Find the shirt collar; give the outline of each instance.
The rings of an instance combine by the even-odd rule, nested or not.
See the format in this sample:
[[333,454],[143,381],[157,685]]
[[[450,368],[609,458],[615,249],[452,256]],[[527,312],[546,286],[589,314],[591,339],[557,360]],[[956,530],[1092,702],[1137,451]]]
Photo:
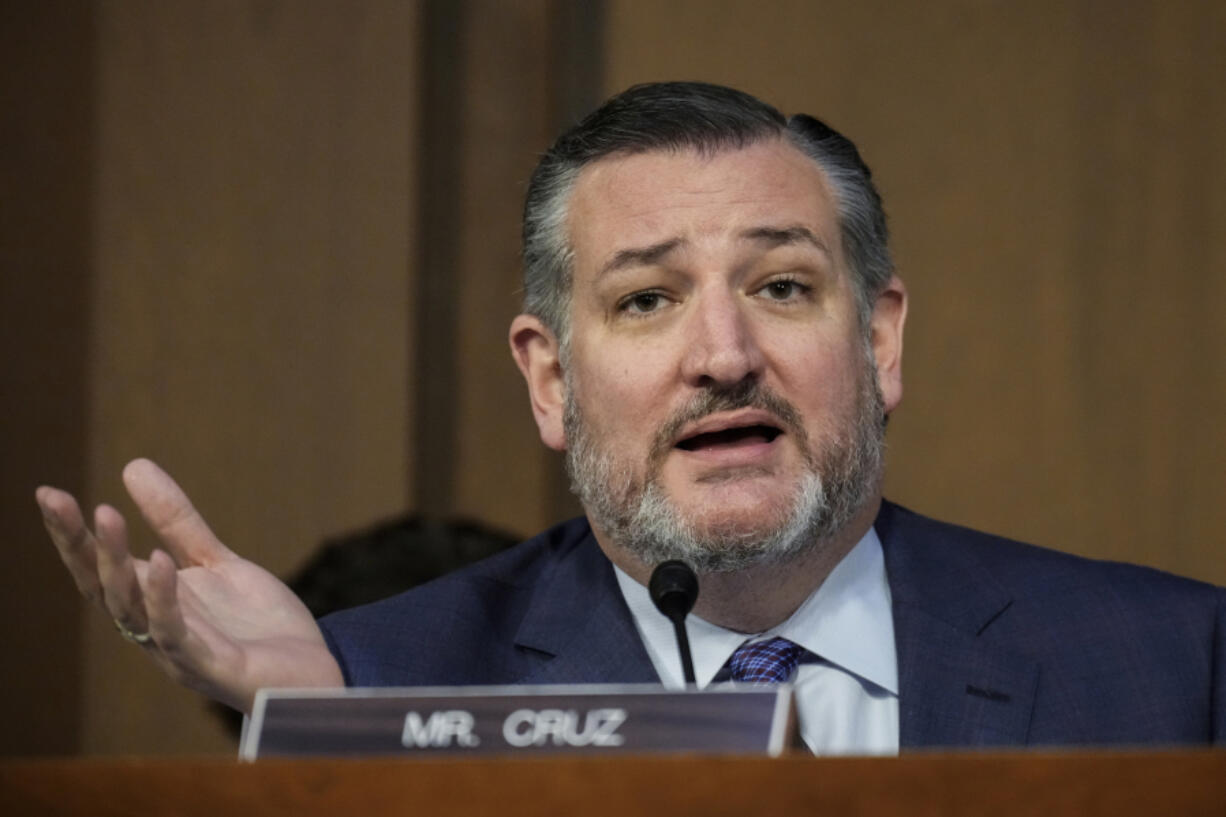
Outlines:
[[[891,601],[881,544],[872,527],[823,582],[787,620],[771,630],[750,636],[720,627],[691,614],[686,623],[699,688],[707,686],[738,646],[746,641],[777,636],[785,637],[839,668],[898,695],[897,664]],[[684,686],[679,654],[671,622],[656,610],[645,587],[615,566],[618,583],[652,662],[666,687],[680,688]]]

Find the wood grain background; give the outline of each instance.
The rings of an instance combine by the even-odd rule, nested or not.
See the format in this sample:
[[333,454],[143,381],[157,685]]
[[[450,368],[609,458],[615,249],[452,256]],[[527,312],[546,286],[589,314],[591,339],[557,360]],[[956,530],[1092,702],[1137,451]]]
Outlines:
[[538,444],[522,388],[505,350],[505,326],[518,307],[518,213],[527,173],[557,128],[594,100],[636,81],[677,78],[722,81],[825,119],[857,140],[880,182],[893,228],[898,265],[912,292],[904,403],[890,425],[889,496],[929,514],[1073,552],[1143,563],[1225,584],[1226,331],[1226,104],[1217,86],[1226,74],[1226,8],[1217,2],[946,0],[841,4],[795,0],[526,0],[89,3],[6,4],[0,32],[5,110],[0,247],[4,411],[0,506],[11,563],[0,579],[0,625],[5,651],[3,754],[231,753],[233,745],[198,699],[167,684],[75,597],[39,527],[32,488],[47,481],[128,510],[117,475],[125,460],[149,455],[172,469],[227,543],[282,574],[301,563],[321,539],[406,510],[470,517],[528,535],[573,510],[556,459]]

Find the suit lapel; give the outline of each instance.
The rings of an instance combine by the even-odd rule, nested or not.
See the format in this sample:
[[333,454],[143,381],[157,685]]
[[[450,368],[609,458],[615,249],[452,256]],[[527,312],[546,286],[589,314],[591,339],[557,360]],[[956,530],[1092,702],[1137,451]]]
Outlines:
[[895,627],[898,646],[900,701],[900,743],[903,747],[1021,745],[1026,742],[1038,679],[1037,663],[1003,650],[985,645],[976,637],[930,615],[927,611],[895,604]]
[[[975,558],[966,540],[973,533],[929,520],[885,502],[875,525],[882,543],[893,602],[899,676],[901,747],[1025,745],[1038,682],[1037,662],[991,643],[992,626],[1009,615],[1011,597]],[[544,659],[517,681],[522,684],[605,683],[659,683],[610,566],[589,532],[578,545],[562,553],[536,584],[515,645]]]
[[646,652],[617,583],[611,564],[603,554],[589,531],[578,545],[560,556],[551,569],[536,585],[528,610],[516,636],[516,644],[519,648],[536,652],[546,659],[517,682],[523,684],[601,683],[658,683],[659,679]]
[[901,747],[1018,745],[1025,744],[1040,672],[1036,662],[992,643],[992,626],[1008,616],[1012,598],[978,562],[966,542],[969,532],[920,517],[885,502],[875,526],[882,543],[893,601],[899,672],[900,736]]

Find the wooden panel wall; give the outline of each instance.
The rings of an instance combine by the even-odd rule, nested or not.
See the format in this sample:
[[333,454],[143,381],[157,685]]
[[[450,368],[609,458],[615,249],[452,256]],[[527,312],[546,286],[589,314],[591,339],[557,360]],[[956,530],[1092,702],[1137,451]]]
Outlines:
[[991,2],[952,0],[937,3],[680,0],[668,3],[610,0],[606,35],[606,90],[660,78],[706,79],[743,87],[792,112],[805,111],[826,119],[858,142],[876,174],[892,221],[898,266],[913,295],[905,365],[907,394],[891,425],[888,495],[923,512],[1071,551],[1149,564],[1226,583],[1226,428],[1217,420],[1226,408],[1226,320],[1218,307],[1226,293],[1226,218],[1226,102],[1214,86],[1225,73],[1226,11],[1215,2]]
[[[408,276],[412,221],[415,6],[374,0],[359,3],[289,2],[102,4],[98,17],[96,197],[89,410],[89,499],[125,502],[117,476],[125,460],[150,455],[177,475],[224,541],[278,573],[297,565],[324,535],[348,530],[403,510],[410,494],[409,365],[412,308]],[[165,684],[136,651],[124,649],[103,617],[89,615],[85,642],[83,752],[232,750],[197,698]],[[140,527],[139,550],[152,545]]]
[[81,711],[78,680],[83,662],[79,598],[46,540],[32,494],[38,482],[54,482],[78,491],[85,486],[88,436],[84,415],[88,377],[85,355],[90,329],[91,191],[93,16],[79,2],[53,0],[36,4],[11,4],[4,9],[0,33],[0,104],[4,112],[0,158],[0,407],[0,518],[4,532],[5,567],[0,572],[0,641],[5,657],[0,692],[0,754],[70,753],[77,746]]
[[422,429],[422,448],[430,451],[417,465],[427,471],[419,481],[418,506],[431,513],[478,519],[525,534],[547,524],[548,458],[538,440],[521,381],[507,354],[507,326],[517,311],[520,274],[518,220],[523,187],[541,145],[549,141],[550,67],[550,3],[505,3],[492,0],[428,4],[448,25],[436,27],[435,38],[450,40],[450,65],[437,65],[433,80],[449,97],[438,101],[435,114],[446,114],[442,136],[431,146],[430,163],[444,169],[432,197],[450,211],[428,238],[447,266],[423,266],[418,272],[432,281],[431,333],[420,338],[422,369],[444,384],[432,406],[431,425]]
[[518,304],[517,226],[523,183],[539,149],[594,97],[646,79],[703,78],[740,86],[791,110],[820,114],[858,140],[877,173],[895,226],[897,261],[913,293],[905,403],[892,424],[889,494],[925,512],[1074,551],[1134,560],[1226,583],[1220,544],[1226,527],[1224,323],[1226,210],[1226,111],[1218,93],[1226,15],[1216,2],[1061,2],[813,3],[806,0],[521,0],[173,3],[49,3],[5,19],[5,98],[21,120],[5,137],[6,197],[3,256],[6,408],[3,518],[19,557],[5,584],[4,640],[13,671],[2,683],[11,728],[2,751],[118,753],[230,752],[231,747],[200,702],[157,677],[93,612],[82,617],[38,527],[29,493],[44,480],[126,508],[117,474],[127,458],[149,454],[171,467],[227,542],[281,573],[298,564],[320,539],[410,507],[438,516],[467,515],[528,534],[569,511],[555,459],[541,449],[505,345],[506,322]]
[[418,346],[420,387],[416,508],[433,516],[476,519],[527,536],[558,520],[582,512],[568,491],[560,457],[541,446],[519,373],[509,360],[507,330],[520,305],[519,218],[526,181],[539,155],[559,129],[586,112],[600,99],[599,75],[601,3],[596,0],[533,0],[511,3],[500,0],[432,0],[426,3],[428,71],[422,157],[424,182],[421,191],[423,261],[416,270],[423,298]]

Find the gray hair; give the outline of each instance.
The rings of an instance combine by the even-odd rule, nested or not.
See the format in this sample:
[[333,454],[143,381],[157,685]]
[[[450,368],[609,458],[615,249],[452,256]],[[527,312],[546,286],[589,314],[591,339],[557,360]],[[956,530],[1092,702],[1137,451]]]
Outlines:
[[614,154],[631,154],[659,150],[695,150],[705,155],[742,148],[772,138],[784,138],[819,165],[834,190],[843,245],[851,270],[862,326],[867,327],[874,300],[893,275],[886,217],[870,171],[852,142],[813,116],[799,114],[786,119],[777,109],[746,93],[716,85],[693,82],[639,84],[614,97],[560,137],[539,161],[528,186],[523,217],[524,311],[538,317],[554,332],[564,349],[568,346],[573,257],[567,231],[568,202],[579,174],[586,165]]

